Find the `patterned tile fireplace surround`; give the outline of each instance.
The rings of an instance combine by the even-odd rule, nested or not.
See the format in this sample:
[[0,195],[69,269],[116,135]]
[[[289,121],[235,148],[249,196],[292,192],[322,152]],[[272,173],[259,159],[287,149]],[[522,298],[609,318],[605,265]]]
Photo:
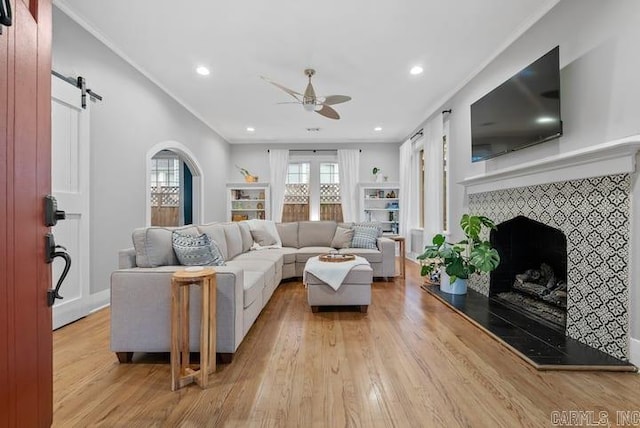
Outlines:
[[[629,360],[630,289],[634,284],[632,278],[631,227],[633,223],[632,196],[636,167],[636,155],[640,147],[640,138],[632,137],[569,153],[466,179],[462,182],[468,195],[468,209],[470,213],[487,216],[498,224],[519,216],[524,216],[561,230],[567,238],[567,280],[568,290],[566,335],[617,358]],[[469,287],[485,295],[489,295],[489,275],[480,275],[470,280]]]

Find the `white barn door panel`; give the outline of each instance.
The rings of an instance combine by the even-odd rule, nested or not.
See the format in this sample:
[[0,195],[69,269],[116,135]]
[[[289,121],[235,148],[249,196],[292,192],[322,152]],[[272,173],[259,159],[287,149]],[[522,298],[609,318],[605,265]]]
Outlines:
[[[66,211],[66,220],[61,220],[52,230],[57,244],[64,246],[71,257],[72,262],[69,274],[62,286],[60,293],[64,298],[57,301],[53,308],[53,329],[58,328],[87,315],[90,307],[89,218],[89,150],[90,146],[89,129],[89,109],[91,103],[87,103],[87,109],[81,108],[81,90],[56,77],[52,77],[52,192],[58,203],[58,209]],[[64,266],[62,259],[55,259],[53,263],[53,280],[55,285]]]

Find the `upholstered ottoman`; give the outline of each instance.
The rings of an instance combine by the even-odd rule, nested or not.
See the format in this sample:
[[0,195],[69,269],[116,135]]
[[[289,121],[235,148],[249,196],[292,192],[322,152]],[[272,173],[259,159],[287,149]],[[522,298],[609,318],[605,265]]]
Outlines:
[[308,302],[312,309],[312,312],[318,312],[319,306],[359,306],[361,312],[366,313],[371,300],[371,285],[373,277],[373,271],[370,265],[359,265],[352,268],[345,278],[341,286],[335,290],[308,271],[305,276],[307,289]]

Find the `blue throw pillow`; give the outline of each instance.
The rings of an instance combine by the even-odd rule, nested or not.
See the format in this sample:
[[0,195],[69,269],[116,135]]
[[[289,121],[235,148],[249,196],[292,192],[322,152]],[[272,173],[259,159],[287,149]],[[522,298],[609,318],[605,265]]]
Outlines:
[[375,225],[354,225],[353,230],[354,232],[351,245],[352,248],[377,249],[377,239],[380,233],[380,229]]
[[216,243],[209,238],[205,233],[198,236],[188,235],[177,232],[172,232],[172,245],[175,253],[181,265],[190,266],[221,266],[225,264],[224,259],[220,250]]

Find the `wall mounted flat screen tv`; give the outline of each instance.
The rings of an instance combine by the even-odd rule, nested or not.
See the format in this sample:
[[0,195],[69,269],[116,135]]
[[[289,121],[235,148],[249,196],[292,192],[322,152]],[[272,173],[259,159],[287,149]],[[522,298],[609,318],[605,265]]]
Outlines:
[[546,141],[557,138],[562,135],[562,124],[560,114],[560,86],[559,47],[556,47],[483,97],[471,105],[472,162],[488,159]]

